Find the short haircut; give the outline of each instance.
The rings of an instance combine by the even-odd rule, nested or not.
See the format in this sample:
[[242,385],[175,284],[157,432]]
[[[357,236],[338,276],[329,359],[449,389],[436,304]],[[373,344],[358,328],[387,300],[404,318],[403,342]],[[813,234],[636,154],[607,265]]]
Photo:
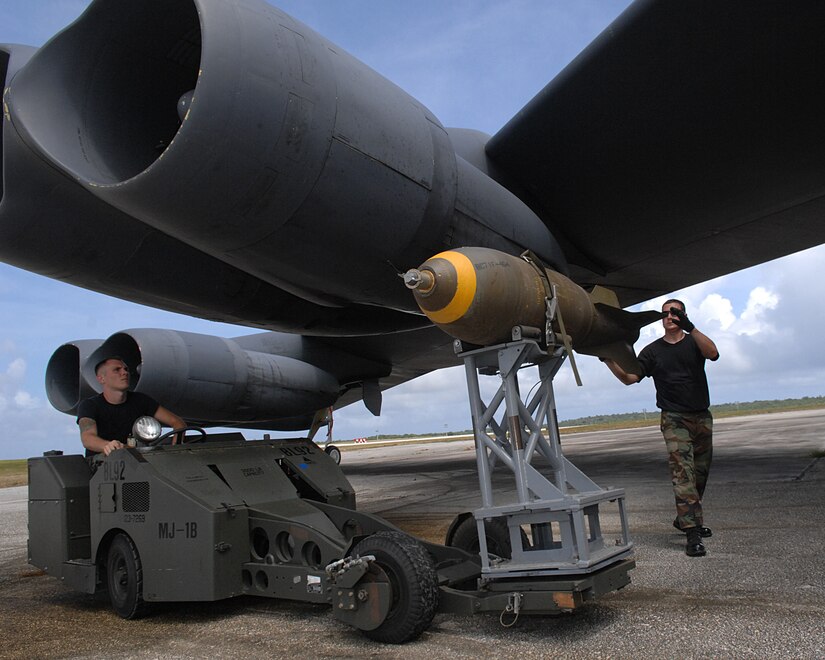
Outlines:
[[686,312],[686,308],[685,304],[681,300],[673,298],[667,300],[663,303],[662,307],[664,307],[669,304],[674,303],[680,305],[683,312]]
[[95,375],[99,375],[99,371],[104,364],[110,360],[118,360],[126,364],[124,360],[120,356],[116,355],[112,355],[103,359],[96,363],[94,370]]

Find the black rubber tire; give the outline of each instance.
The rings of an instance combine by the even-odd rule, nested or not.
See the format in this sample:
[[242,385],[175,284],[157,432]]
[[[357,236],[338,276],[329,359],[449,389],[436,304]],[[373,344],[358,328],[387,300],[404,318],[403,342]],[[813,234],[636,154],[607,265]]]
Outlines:
[[[493,518],[485,521],[485,529],[487,548],[488,553],[509,560],[512,556],[512,548],[509,535],[509,531],[505,520],[501,518]],[[480,554],[480,547],[476,519],[471,515],[466,517],[458,524],[453,533],[449,545],[473,554]]]
[[118,615],[126,619],[132,619],[140,617],[145,611],[146,605],[143,599],[143,582],[142,565],[137,549],[129,536],[120,532],[113,539],[109,547],[106,568],[108,592],[113,608]]
[[429,627],[438,605],[439,591],[436,571],[431,556],[419,542],[405,534],[394,531],[380,531],[357,543],[352,554],[358,556],[374,555],[375,562],[391,585],[392,601],[387,617],[376,629],[362,632],[369,638],[384,643],[401,644],[417,638]]
[[333,445],[329,445],[324,448],[325,453],[327,453],[338,466],[341,462],[341,452],[339,448]]

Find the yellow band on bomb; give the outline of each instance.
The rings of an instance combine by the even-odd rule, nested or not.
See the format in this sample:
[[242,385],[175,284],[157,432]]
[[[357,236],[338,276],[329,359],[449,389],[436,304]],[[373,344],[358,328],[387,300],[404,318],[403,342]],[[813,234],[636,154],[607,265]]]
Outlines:
[[428,311],[427,315],[434,323],[445,324],[451,323],[461,318],[467,311],[472,303],[475,296],[477,284],[475,269],[469,258],[462,254],[454,251],[446,251],[432,257],[446,260],[452,265],[456,272],[456,291],[449,303],[441,309],[436,311]]

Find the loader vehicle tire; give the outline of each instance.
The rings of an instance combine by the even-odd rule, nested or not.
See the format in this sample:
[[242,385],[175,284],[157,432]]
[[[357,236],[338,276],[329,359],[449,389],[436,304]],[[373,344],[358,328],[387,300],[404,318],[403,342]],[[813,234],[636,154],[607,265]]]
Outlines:
[[145,611],[146,605],[143,599],[143,575],[142,566],[138,551],[130,537],[120,532],[113,539],[109,547],[106,566],[108,592],[113,608],[118,615],[126,619],[139,618]]
[[364,539],[356,545],[352,554],[362,557],[374,556],[375,560],[371,565],[370,579],[388,582],[391,588],[391,605],[385,620],[375,629],[362,631],[368,638],[385,643],[401,644],[416,638],[430,625],[438,604],[439,592],[436,571],[431,557],[420,542],[405,534],[394,531],[380,531]]

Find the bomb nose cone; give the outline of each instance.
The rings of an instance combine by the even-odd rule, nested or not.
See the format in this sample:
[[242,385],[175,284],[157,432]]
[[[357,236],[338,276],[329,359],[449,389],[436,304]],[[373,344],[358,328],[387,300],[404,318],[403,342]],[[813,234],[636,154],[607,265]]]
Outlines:
[[[471,306],[476,292],[475,268],[471,260],[462,252],[451,250],[440,253],[429,259],[416,269],[422,281],[417,287],[411,287],[419,308],[436,324],[449,324],[462,318]],[[411,279],[415,280],[414,273]]]

